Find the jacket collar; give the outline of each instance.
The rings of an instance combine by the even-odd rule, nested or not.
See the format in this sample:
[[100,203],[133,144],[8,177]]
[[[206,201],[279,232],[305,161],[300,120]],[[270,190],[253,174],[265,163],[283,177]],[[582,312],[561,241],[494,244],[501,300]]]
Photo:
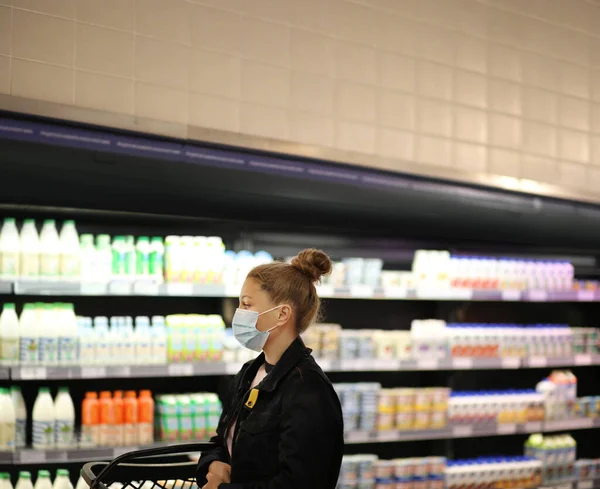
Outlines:
[[[298,336],[284,353],[267,377],[261,382],[260,390],[268,392],[275,390],[280,380],[287,375],[290,371],[296,367],[301,360],[309,356],[312,350],[306,347],[302,339]],[[250,375],[255,375],[259,368],[265,361],[265,356],[263,351],[253,362],[248,370]]]

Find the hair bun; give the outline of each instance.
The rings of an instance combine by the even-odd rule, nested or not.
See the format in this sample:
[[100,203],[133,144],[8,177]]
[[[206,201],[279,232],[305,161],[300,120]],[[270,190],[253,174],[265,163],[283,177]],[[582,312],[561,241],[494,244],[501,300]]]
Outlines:
[[328,255],[321,250],[313,249],[305,249],[292,259],[291,265],[303,273],[313,282],[319,281],[322,276],[329,274],[332,270],[332,263]]

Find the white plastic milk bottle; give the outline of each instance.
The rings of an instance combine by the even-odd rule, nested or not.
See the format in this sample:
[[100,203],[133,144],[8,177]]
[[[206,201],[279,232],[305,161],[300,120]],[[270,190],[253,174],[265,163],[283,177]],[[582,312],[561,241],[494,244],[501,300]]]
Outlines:
[[27,409],[22,394],[20,386],[12,386],[10,390],[12,402],[14,408],[16,420],[15,427],[15,448],[24,448],[26,445]]
[[73,489],[73,486],[70,480],[69,471],[66,469],[58,469],[56,477],[53,485],[53,489]]
[[23,224],[20,235],[20,276],[24,279],[31,280],[35,280],[39,279],[40,271],[40,239],[33,219],[26,219]]
[[20,352],[20,361],[22,365],[34,365],[39,363],[39,343],[38,316],[35,304],[25,304],[19,320]]
[[60,242],[60,275],[63,280],[78,280],[80,277],[80,268],[81,262],[79,237],[74,220],[68,220],[63,223],[59,238]]
[[15,489],[33,489],[33,485],[31,479],[31,473],[27,471],[23,471],[19,472],[19,478],[15,487]]
[[108,318],[103,316],[94,317],[94,334],[96,341],[96,357],[94,363],[102,365],[105,365],[111,361],[111,342],[110,331],[108,325]]
[[40,274],[41,278],[49,280],[57,280],[60,275],[60,241],[54,220],[49,219],[45,220],[40,235]]
[[20,275],[19,266],[20,244],[18,229],[14,218],[5,218],[0,233],[0,279],[8,280],[15,279]]
[[129,316],[122,318],[121,334],[122,340],[121,358],[117,359],[117,363],[123,365],[131,365],[136,363],[136,339],[134,334],[133,321],[132,317]]
[[162,316],[152,316],[151,341],[151,349],[152,353],[151,360],[153,364],[164,364],[168,363],[168,350],[167,331],[165,323],[165,318]]
[[37,479],[35,484],[34,489],[52,489],[52,483],[50,479],[50,472],[46,470],[39,470],[37,475]]
[[152,363],[151,333],[150,326],[150,321],[148,317],[144,316],[139,316],[135,318],[135,363],[145,365]]
[[5,303],[0,317],[0,357],[2,365],[11,365],[18,364],[19,360],[19,319],[16,313],[15,304],[11,303]]
[[79,363],[83,365],[88,365],[96,363],[97,351],[96,347],[97,342],[96,334],[92,324],[92,319],[88,317],[81,317],[77,319],[79,323],[78,340]]
[[60,315],[57,306],[53,304],[43,304],[38,325],[38,330],[40,335],[39,346],[39,357],[41,365],[47,365],[52,366],[58,364],[58,340],[60,325]]
[[98,274],[98,258],[96,248],[94,242],[94,236],[91,234],[84,234],[80,236],[80,274],[82,282],[98,282],[97,272]]
[[89,489],[89,485],[88,484],[83,478],[81,472],[80,475],[76,485],[75,489]]
[[0,472],[0,489],[13,489],[13,487],[10,478],[10,474],[6,472]]
[[15,449],[15,441],[16,435],[15,431],[16,419],[15,410],[9,392],[8,388],[0,388],[0,451],[11,451]]
[[74,305],[71,303],[62,303],[58,305],[58,313],[57,318],[60,318],[59,326],[58,351],[58,361],[59,365],[73,365],[78,363],[78,335],[79,335],[77,318],[74,311]]
[[49,388],[45,387],[40,387],[38,395],[34,404],[32,418],[32,428],[33,448],[39,450],[44,450],[53,449],[55,446],[55,408],[53,400],[50,394]]
[[67,387],[60,387],[54,403],[56,448],[69,448],[75,445],[74,429],[75,419],[75,411],[73,402]]

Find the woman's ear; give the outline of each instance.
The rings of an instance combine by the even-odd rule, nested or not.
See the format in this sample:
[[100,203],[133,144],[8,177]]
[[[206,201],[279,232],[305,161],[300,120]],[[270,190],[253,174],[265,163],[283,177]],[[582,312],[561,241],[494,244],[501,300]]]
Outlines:
[[278,326],[281,326],[287,323],[291,318],[293,313],[293,309],[288,305],[284,305],[279,309],[278,322]]

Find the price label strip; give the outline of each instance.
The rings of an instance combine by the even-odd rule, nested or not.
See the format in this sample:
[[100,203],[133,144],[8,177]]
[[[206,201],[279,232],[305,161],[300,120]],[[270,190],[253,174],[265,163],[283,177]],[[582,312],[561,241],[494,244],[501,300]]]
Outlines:
[[472,436],[473,432],[473,427],[470,425],[466,425],[462,426],[456,426],[452,427],[452,436],[458,438],[467,437]]

